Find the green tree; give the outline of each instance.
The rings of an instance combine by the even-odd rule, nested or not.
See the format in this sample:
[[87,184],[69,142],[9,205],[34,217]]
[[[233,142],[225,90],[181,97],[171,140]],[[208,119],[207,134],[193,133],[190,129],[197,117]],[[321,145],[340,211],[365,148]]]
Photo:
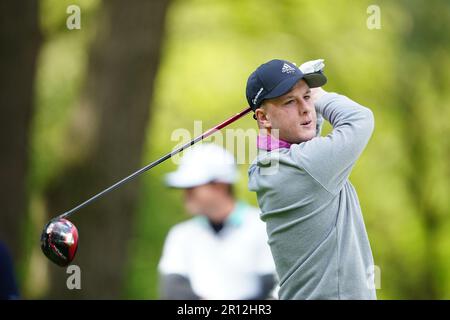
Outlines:
[[0,239],[4,241],[11,250],[16,262],[22,255],[22,236],[28,201],[27,177],[29,166],[30,155],[29,150],[31,125],[35,108],[34,90],[37,59],[41,41],[41,34],[38,21],[39,3],[35,0],[24,0],[20,1],[3,1],[0,5],[0,42],[1,46],[0,55],[0,104],[2,108],[2,115],[0,119],[0,137],[2,153],[0,160],[0,200],[2,204],[0,230]]
[[[129,4],[119,0],[104,1],[99,11],[97,33],[92,43],[85,85],[74,116],[71,123],[68,143],[72,146],[73,156],[61,173],[50,183],[46,193],[49,214],[54,215],[89,197],[139,167],[146,129],[150,116],[149,104],[152,94],[154,80],[160,58],[160,50],[163,37],[165,13],[168,5],[167,0],[153,1],[139,0]],[[50,270],[52,280],[51,297],[62,298],[120,298],[123,282],[124,268],[128,255],[128,241],[133,223],[138,184],[131,183],[115,192],[107,201],[100,201],[85,209],[73,219],[77,225],[80,233],[79,250],[76,262],[82,270],[82,290],[68,291],[66,287],[66,273],[52,264]]]

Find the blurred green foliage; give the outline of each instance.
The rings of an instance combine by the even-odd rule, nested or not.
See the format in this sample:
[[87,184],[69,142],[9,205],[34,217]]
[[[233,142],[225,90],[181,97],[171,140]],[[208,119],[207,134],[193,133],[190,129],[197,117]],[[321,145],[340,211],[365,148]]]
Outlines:
[[[376,264],[381,268],[381,289],[377,291],[379,298],[450,298],[450,240],[449,169],[450,69],[448,24],[450,11],[447,1],[378,1],[381,11],[381,29],[369,30],[366,25],[368,7],[373,1],[271,1],[265,0],[233,1],[179,0],[172,3],[167,17],[165,41],[152,104],[152,111],[143,165],[168,152],[180,141],[171,141],[172,132],[181,127],[193,132],[194,120],[202,120],[204,130],[246,107],[245,86],[248,75],[260,64],[270,59],[281,58],[299,63],[311,59],[324,58],[329,82],[324,89],[342,93],[371,108],[375,114],[376,128],[372,139],[350,177],[358,192]],[[32,149],[32,168],[29,181],[30,207],[38,206],[43,188],[65,163],[71,145],[64,145],[67,122],[81,89],[86,69],[89,44],[95,29],[96,13],[102,8],[99,1],[66,1],[42,0],[41,19],[45,40],[40,56],[36,90],[37,112],[34,119]],[[143,175],[135,231],[130,242],[130,254],[124,298],[157,299],[157,266],[166,234],[170,227],[188,216],[184,213],[180,191],[167,189],[163,182],[164,174],[174,169],[176,165],[169,161]],[[412,129],[415,133],[410,137],[423,136],[426,145],[418,156],[427,158],[427,169],[423,171],[413,165],[409,134]],[[65,28],[66,6],[77,3],[82,9],[82,29],[70,31]],[[241,178],[237,191],[238,197],[256,205],[255,195],[247,191],[246,162],[240,166]],[[430,203],[436,208],[438,225],[431,230],[423,220]],[[418,203],[416,193],[411,188],[411,179],[418,179],[427,191]],[[255,121],[249,116],[229,128],[256,128]],[[406,112],[414,112],[421,123],[405,123],[405,101],[410,102]],[[435,21],[436,26],[422,29],[423,21]],[[436,70],[440,71],[439,83],[432,82]],[[427,281],[434,281],[433,292],[428,292]],[[32,281],[24,272],[22,281]],[[431,249],[433,261],[429,263]]]

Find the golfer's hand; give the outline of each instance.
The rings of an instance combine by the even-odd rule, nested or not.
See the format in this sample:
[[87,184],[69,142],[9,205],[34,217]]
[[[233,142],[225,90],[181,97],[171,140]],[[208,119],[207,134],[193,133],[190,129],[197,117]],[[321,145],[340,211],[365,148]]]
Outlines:
[[[300,71],[305,74],[318,72],[323,70],[325,66],[324,59],[319,59],[315,60],[308,61],[299,66]],[[326,91],[319,87],[320,88],[311,88],[311,98],[314,104],[324,95],[326,94]],[[320,136],[324,120],[322,115],[316,110],[316,114],[317,118],[316,123],[316,136]]]
[[[302,64],[299,68],[304,74],[313,73],[317,72],[322,71],[325,65],[324,63],[324,59],[316,59],[318,60],[314,60],[308,61]],[[316,103],[316,101],[320,99],[320,97],[327,93],[326,92],[326,91],[321,88],[311,88],[311,97],[313,102]]]
[[305,74],[319,72],[317,71],[322,71],[325,65],[324,63],[324,59],[316,59],[318,60],[314,60],[308,61],[299,66],[300,71]]

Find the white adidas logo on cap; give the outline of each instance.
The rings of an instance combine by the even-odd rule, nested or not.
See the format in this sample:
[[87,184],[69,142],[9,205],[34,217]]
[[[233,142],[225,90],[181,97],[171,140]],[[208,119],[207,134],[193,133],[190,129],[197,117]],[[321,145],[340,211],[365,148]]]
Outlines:
[[289,73],[287,74],[293,73],[295,72],[295,68],[294,68],[286,63],[284,63],[281,71],[283,73]]

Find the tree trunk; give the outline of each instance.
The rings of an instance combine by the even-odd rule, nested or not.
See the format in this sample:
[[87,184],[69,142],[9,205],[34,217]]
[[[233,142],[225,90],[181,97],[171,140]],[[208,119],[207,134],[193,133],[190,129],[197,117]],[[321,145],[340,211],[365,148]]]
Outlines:
[[38,21],[38,1],[34,0],[0,1],[0,41],[1,45],[0,56],[0,104],[1,108],[0,125],[1,154],[0,161],[0,201],[1,205],[0,216],[0,239],[5,242],[12,252],[15,262],[21,255],[21,224],[24,220],[27,207],[26,176],[28,167],[30,128],[34,106],[34,83],[37,57],[41,40],[41,36]]
[[[146,129],[149,119],[150,104],[154,80],[158,66],[168,0],[149,1],[139,0],[128,2],[117,0],[103,1],[98,20],[97,34],[92,44],[85,89],[73,120],[69,144],[75,150],[79,150],[72,163],[51,185],[47,193],[47,201],[50,217],[60,214],[119,180],[140,167]],[[138,184],[136,180],[124,186],[80,211],[71,218],[78,228],[80,236],[78,252],[74,263],[81,268],[81,290],[69,291],[66,286],[67,275],[63,269],[52,265],[50,271],[52,279],[50,297],[57,298],[120,298],[123,277],[127,259],[128,241],[136,207]]]

